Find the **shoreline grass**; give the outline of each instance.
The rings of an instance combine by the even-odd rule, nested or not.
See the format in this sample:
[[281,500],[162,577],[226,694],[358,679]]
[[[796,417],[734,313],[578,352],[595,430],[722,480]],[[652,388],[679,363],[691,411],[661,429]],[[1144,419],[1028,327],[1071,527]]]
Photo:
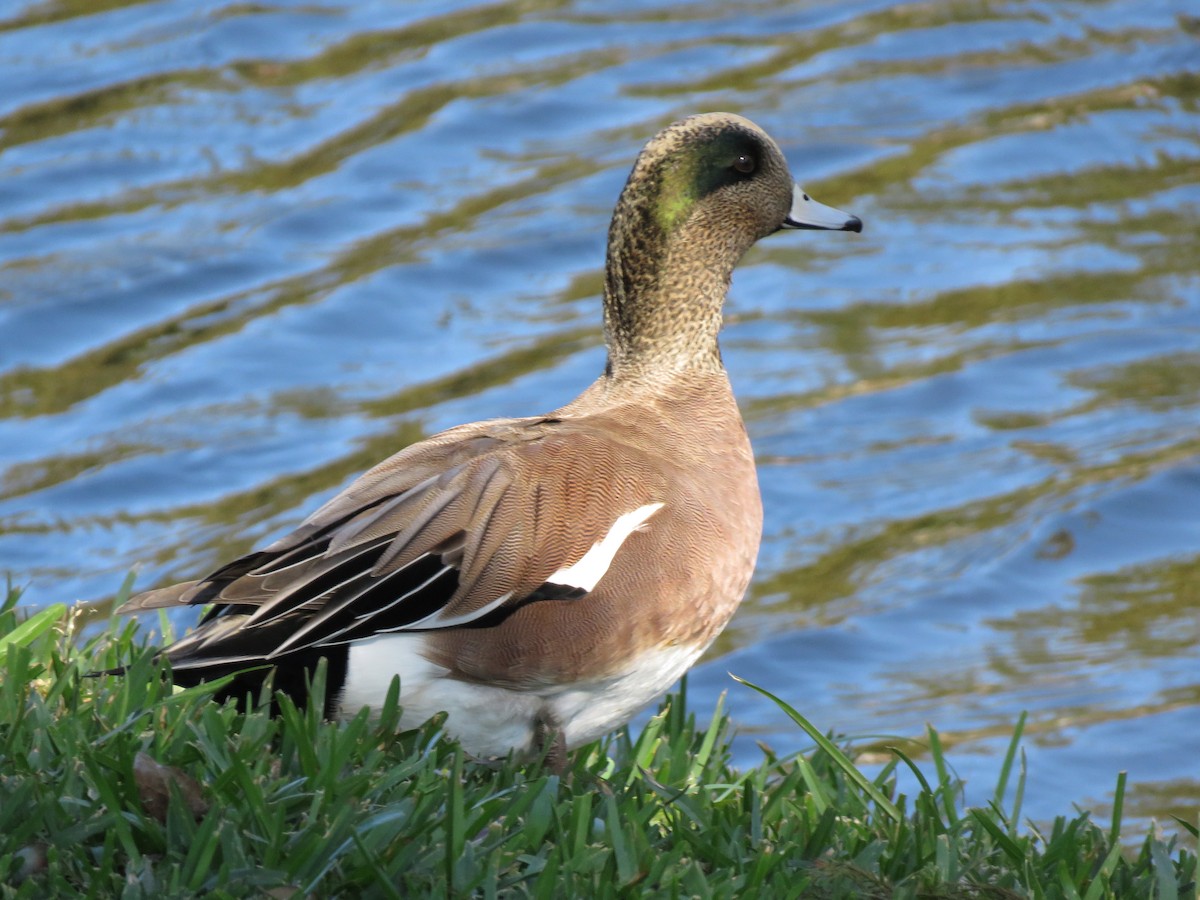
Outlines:
[[[935,733],[930,731],[934,770],[925,772],[901,751],[871,779],[797,712],[774,698],[818,746],[812,754],[777,757],[768,750],[758,767],[737,771],[730,763],[730,721],[720,707],[699,726],[681,694],[672,694],[638,734],[623,731],[577,752],[562,778],[537,764],[475,762],[440,734],[437,720],[400,735],[394,693],[380,719],[332,724],[283,700],[278,718],[211,703],[211,686],[174,691],[132,621],[111,621],[104,633],[79,642],[68,609],[53,606],[21,622],[11,588],[0,614],[0,897],[544,897],[585,896],[898,898],[1185,898],[1195,896],[1196,854],[1151,832],[1133,850],[1121,844],[1122,775],[1111,823],[1093,822],[1086,814],[1061,817],[1045,830],[1019,820],[1024,773],[1014,769],[1021,728],[1017,728],[992,804],[964,810]],[[894,790],[899,767],[912,771],[921,789],[909,797]],[[84,678],[83,672],[128,663],[127,676]],[[999,805],[1015,773],[1017,798],[1008,810]]]

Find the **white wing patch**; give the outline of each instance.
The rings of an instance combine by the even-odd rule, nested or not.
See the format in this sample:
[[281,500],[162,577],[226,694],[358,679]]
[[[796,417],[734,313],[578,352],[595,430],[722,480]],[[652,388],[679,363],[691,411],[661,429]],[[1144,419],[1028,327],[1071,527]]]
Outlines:
[[604,538],[596,543],[574,564],[561,568],[546,579],[548,583],[591,591],[608,570],[617,552],[624,542],[633,532],[642,528],[649,518],[665,505],[661,502],[646,505],[618,517]]

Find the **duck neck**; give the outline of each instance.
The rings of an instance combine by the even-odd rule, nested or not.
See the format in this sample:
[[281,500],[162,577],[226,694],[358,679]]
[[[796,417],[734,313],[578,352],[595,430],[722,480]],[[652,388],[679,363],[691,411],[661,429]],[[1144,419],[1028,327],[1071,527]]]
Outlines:
[[723,306],[736,260],[742,254],[719,239],[726,229],[707,228],[697,215],[669,232],[650,216],[619,208],[609,235],[604,297],[604,319],[610,377],[625,380],[659,379],[688,372],[717,372],[723,370],[718,342]]

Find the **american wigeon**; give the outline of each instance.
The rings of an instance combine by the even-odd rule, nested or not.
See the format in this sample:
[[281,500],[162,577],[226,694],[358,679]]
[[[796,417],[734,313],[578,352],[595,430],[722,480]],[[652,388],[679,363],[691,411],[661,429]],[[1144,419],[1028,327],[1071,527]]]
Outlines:
[[465,424],[409,446],[364,474],[280,540],[201,579],[140,594],[123,611],[214,603],[195,630],[165,649],[177,683],[189,684],[243,670],[226,694],[256,693],[271,663],[277,686],[303,699],[305,670],[326,656],[329,668],[327,714],[334,716],[381,705],[393,676],[399,675],[405,726],[447,710],[447,729],[477,756],[574,747],[610,732],[671,686],[698,658],[728,622],[750,581],[760,539],[762,511],[752,450],[717,348],[723,303],[735,264],[756,240],[785,228],[861,231],[861,220],[815,202],[792,180],[778,145],[752,122],[733,114],[714,113],[685,118],[660,131],[640,153],[617,203],[609,232],[603,307],[608,359],[604,373],[574,401],[546,415]]

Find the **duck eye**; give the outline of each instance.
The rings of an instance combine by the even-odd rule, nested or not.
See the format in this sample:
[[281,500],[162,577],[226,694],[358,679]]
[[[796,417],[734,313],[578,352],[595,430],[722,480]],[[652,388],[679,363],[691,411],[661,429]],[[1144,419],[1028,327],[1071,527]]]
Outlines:
[[743,174],[750,174],[756,169],[756,161],[753,156],[746,154],[742,154],[737,157],[732,166],[735,170]]

